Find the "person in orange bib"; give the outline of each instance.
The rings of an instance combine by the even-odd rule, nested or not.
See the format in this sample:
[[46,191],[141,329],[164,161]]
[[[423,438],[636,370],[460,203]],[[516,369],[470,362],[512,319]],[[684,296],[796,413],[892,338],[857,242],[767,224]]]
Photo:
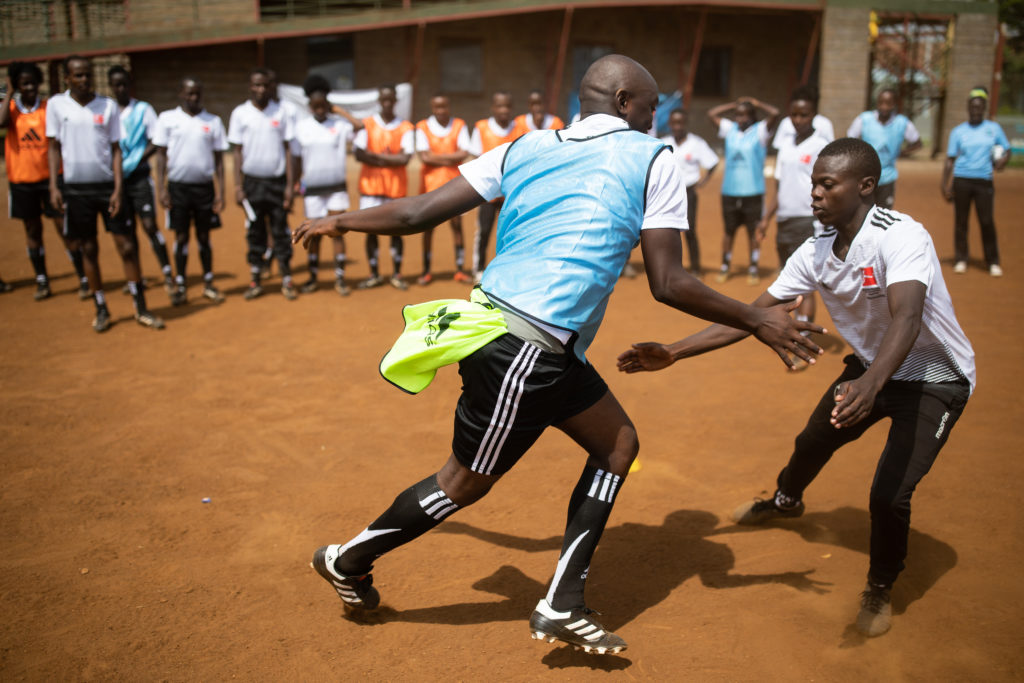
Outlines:
[[519,135],[535,130],[559,130],[565,128],[563,120],[556,115],[547,112],[543,92],[539,90],[532,90],[528,97],[528,112],[516,117],[515,122]]
[[[9,187],[9,217],[21,219],[25,226],[28,255],[35,273],[37,289],[34,296],[37,301],[51,297],[51,290],[46,265],[42,233],[42,215],[51,218],[58,233],[64,240],[61,220],[63,213],[52,205],[49,192],[48,144],[45,131],[46,101],[38,94],[43,72],[34,63],[15,62],[9,65],[7,91],[0,105],[0,127],[9,128],[5,137],[5,156]],[[79,278],[79,296],[84,299],[90,297],[90,289],[86,278],[80,249],[70,250],[65,240],[65,247]]]
[[[375,207],[407,195],[407,174],[406,167],[415,150],[413,124],[395,115],[396,93],[393,86],[383,86],[379,92],[380,112],[363,120],[364,128],[357,133],[353,143],[355,158],[362,163],[359,181],[360,209]],[[371,276],[357,286],[362,290],[379,286],[384,283],[378,271],[379,257],[378,239],[376,235],[366,235],[366,250]],[[404,290],[407,286],[401,275],[403,244],[401,236],[391,236],[391,253],[394,269],[389,283],[396,288]]]
[[[469,156],[470,140],[466,123],[461,118],[452,118],[449,97],[439,93],[431,99],[431,116],[416,124],[415,149],[422,164],[420,193],[425,193],[438,188],[459,175],[458,166]],[[461,216],[455,216],[450,221],[455,252],[455,271],[453,280],[467,283],[473,280],[464,270],[465,258]],[[433,281],[432,270],[432,228],[423,233],[423,273],[417,282],[421,285],[428,285]]]
[[[512,99],[510,93],[499,91],[492,94],[491,117],[477,121],[471,134],[470,151],[474,156],[479,156],[505,143],[511,142],[521,136],[524,131],[519,130],[512,116]],[[481,205],[478,209],[478,227],[474,240],[473,266],[474,280],[479,283],[484,269],[490,236],[494,226],[495,218],[503,203],[503,199],[499,198]]]

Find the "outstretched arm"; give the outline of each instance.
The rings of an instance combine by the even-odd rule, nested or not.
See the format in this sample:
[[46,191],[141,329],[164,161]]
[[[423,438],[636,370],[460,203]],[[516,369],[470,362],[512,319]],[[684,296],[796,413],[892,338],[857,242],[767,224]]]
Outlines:
[[307,220],[293,232],[292,243],[301,242],[307,249],[312,238],[317,235],[336,237],[349,230],[380,235],[407,235],[422,232],[484,203],[484,198],[460,175],[436,190],[412,197],[401,198],[377,207],[355,212],[329,216],[319,219]]
[[725,296],[706,286],[682,267],[682,247],[678,231],[670,229],[649,229],[641,232],[641,243],[651,291],[658,301],[700,318],[736,329],[727,333],[728,338],[735,334],[736,338],[723,343],[732,343],[751,333],[773,349],[789,368],[796,367],[790,353],[811,364],[822,351],[814,342],[800,333],[804,330],[823,332],[821,327],[812,323],[793,320],[789,313],[799,302],[780,306],[776,300],[763,306],[751,306]]
[[876,357],[864,374],[857,379],[839,384],[835,392],[836,405],[832,413],[831,422],[837,429],[857,424],[871,412],[876,395],[901,365],[919,336],[927,287],[923,282],[913,280],[893,284],[885,288],[892,320],[882,340]]

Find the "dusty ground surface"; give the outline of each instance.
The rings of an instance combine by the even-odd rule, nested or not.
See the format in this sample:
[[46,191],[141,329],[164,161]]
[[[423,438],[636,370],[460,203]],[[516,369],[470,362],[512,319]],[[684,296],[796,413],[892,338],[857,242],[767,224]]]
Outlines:
[[[808,514],[772,528],[741,531],[727,519],[735,505],[769,490],[820,391],[838,373],[845,346],[835,339],[817,368],[789,375],[767,349],[750,341],[650,376],[616,374],[613,358],[633,341],[677,339],[702,325],[652,301],[644,277],[621,281],[590,356],[634,420],[641,436],[641,469],[628,478],[592,567],[587,600],[631,646],[621,656],[593,657],[529,640],[526,620],[554,570],[567,500],[584,457],[562,434],[551,431],[485,500],[379,562],[375,576],[384,600],[378,616],[364,624],[346,619],[336,596],[307,565],[316,546],[348,539],[376,516],[401,489],[438,468],[448,453],[459,376],[448,367],[421,396],[406,396],[379,378],[376,364],[400,330],[401,305],[466,294],[446,276],[428,288],[381,289],[340,298],[328,287],[290,303],[275,291],[252,303],[241,298],[246,279],[241,214],[233,207],[215,238],[217,278],[229,298],[220,306],[198,301],[198,278],[192,280],[190,305],[174,309],[158,287],[149,300],[169,324],[161,333],[135,326],[109,236],[101,237],[102,262],[116,325],[102,337],[91,330],[92,305],[78,301],[71,269],[50,227],[46,235],[56,297],[36,304],[19,223],[3,219],[0,274],[19,288],[0,297],[0,540],[0,678],[7,680],[556,680],[1020,680],[1024,675],[1022,542],[1020,402],[1024,234],[1020,229],[1024,172],[1014,170],[998,176],[996,208],[1006,278],[991,279],[976,261],[967,275],[951,274],[952,209],[939,198],[937,163],[904,163],[896,206],[922,220],[934,236],[960,320],[977,353],[979,386],[948,445],[916,494],[908,567],[894,591],[895,627],[884,637],[866,642],[852,627],[867,565],[867,494],[886,426],[880,425],[838,455],[807,493]],[[715,186],[701,195],[700,226],[707,268],[715,267],[721,230]],[[437,270],[451,274],[450,235],[443,226],[436,237]],[[361,238],[349,237],[353,280],[366,274]],[[751,300],[758,291],[737,278],[719,287],[732,296]],[[419,237],[409,240],[407,274],[419,270]],[[157,273],[154,257],[144,244],[144,268]],[[972,249],[980,256],[980,239],[972,226]]]

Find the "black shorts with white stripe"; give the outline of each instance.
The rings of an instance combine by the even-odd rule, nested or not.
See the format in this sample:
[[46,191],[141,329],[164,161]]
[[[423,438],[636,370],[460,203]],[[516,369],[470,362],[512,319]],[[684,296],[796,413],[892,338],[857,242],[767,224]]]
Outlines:
[[456,409],[452,451],[460,463],[474,472],[496,476],[507,472],[530,447],[548,426],[556,425],[592,406],[608,392],[607,385],[591,364],[582,364],[572,353],[560,354],[547,352],[511,334],[505,334],[460,361],[460,371],[463,381],[463,391]]

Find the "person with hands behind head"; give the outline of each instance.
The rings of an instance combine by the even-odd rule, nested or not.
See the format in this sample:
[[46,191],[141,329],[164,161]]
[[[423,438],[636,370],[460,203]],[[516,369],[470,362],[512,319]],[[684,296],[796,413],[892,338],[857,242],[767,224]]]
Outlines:
[[[857,439],[882,418],[892,419],[886,442],[879,460],[870,493],[870,565],[856,625],[867,636],[883,635],[891,625],[890,591],[907,557],[911,495],[936,458],[965,407],[976,381],[974,352],[957,321],[930,236],[923,226],[907,215],[881,208],[873,200],[881,168],[877,153],[867,142],[845,137],[822,148],[812,174],[812,205],[815,216],[826,228],[822,234],[803,243],[791,257],[777,280],[755,301],[754,306],[773,306],[817,290],[838,330],[853,349],[840,376],[830,384],[796,441],[790,460],[777,477],[777,490],[771,499],[747,502],[732,515],[739,524],[758,524],[802,515],[804,490],[840,447]],[[672,344],[638,344],[619,356],[618,369],[628,373],[665,368],[678,359],[694,356],[741,340],[747,333],[718,324]]]
[[[749,97],[742,97],[734,102],[717,105],[706,113],[718,130],[718,136],[724,140],[726,165],[721,189],[724,229],[722,245],[722,262],[715,281],[723,284],[730,276],[734,235],[739,226],[744,225],[748,233],[749,259],[747,283],[754,286],[760,282],[759,267],[760,244],[756,230],[763,213],[765,188],[764,166],[768,144],[779,120],[780,112],[774,107]],[[757,111],[762,110],[766,118],[758,121]]]
[[[547,595],[539,601],[528,623],[534,639],[561,640],[599,654],[622,652],[627,643],[595,622],[583,596],[590,561],[638,448],[637,434],[627,415],[585,355],[601,323],[610,294],[635,243],[641,241],[652,294],[665,305],[752,333],[785,357],[790,350],[808,357],[820,350],[800,332],[818,327],[792,321],[785,307],[750,307],[709,289],[682,267],[680,230],[686,227],[685,186],[666,145],[648,135],[659,91],[648,70],[627,57],[611,54],[592,63],[580,84],[581,120],[564,130],[534,130],[459,167],[461,174],[435,191],[358,212],[307,221],[294,232],[294,241],[308,244],[317,236],[335,236],[345,229],[375,234],[414,234],[503,195],[506,200],[499,219],[496,252],[470,302],[446,300],[431,320],[444,316],[445,339],[475,335],[468,319],[489,316],[499,324],[479,332],[480,343],[461,354],[462,394],[456,410],[452,455],[438,472],[402,492],[387,511],[349,542],[318,548],[312,565],[350,608],[374,609],[380,600],[369,573],[378,557],[420,536],[452,514],[482,498],[550,425],[559,428],[587,452],[586,464],[570,498],[562,552]],[[437,342],[418,333],[419,344],[437,348]],[[547,494],[540,491],[531,505],[541,505]]]

